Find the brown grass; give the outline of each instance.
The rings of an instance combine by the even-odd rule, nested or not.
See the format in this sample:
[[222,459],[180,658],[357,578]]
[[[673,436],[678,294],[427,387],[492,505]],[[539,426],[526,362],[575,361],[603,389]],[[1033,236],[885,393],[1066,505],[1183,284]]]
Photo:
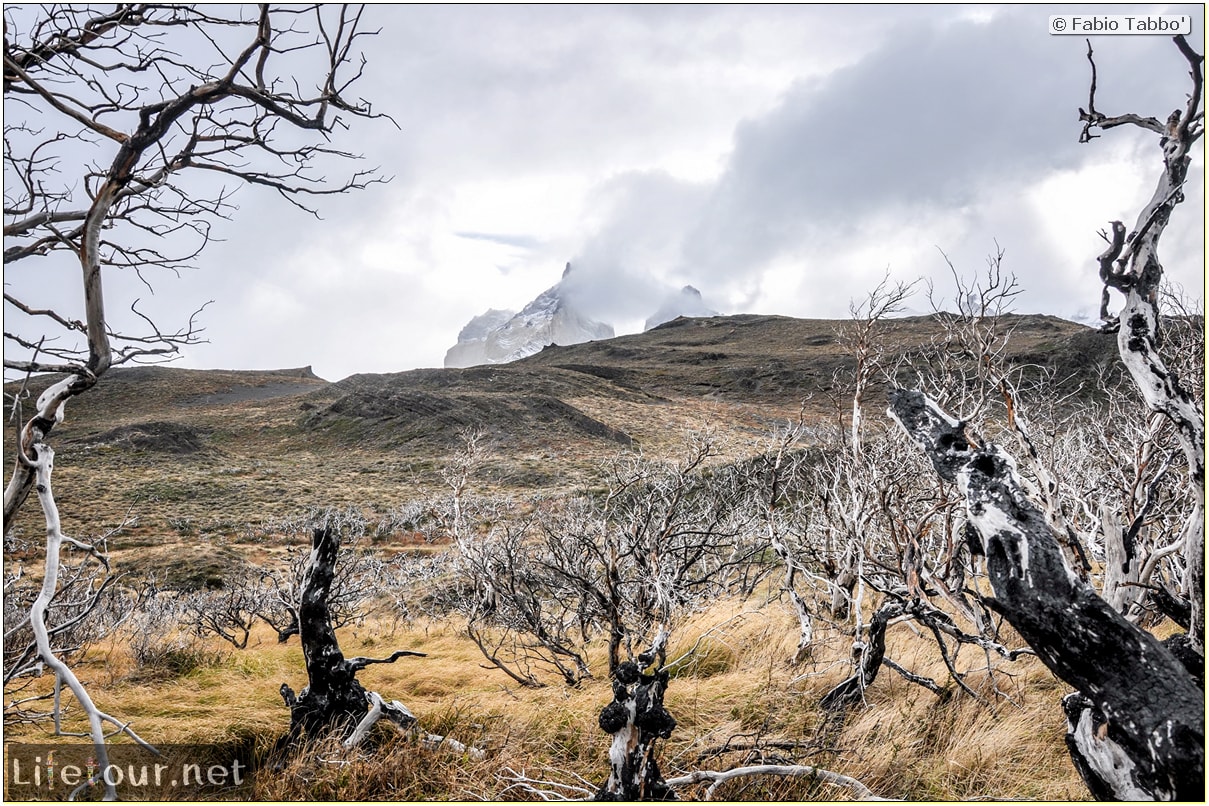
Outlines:
[[[852,712],[844,725],[830,727],[814,703],[850,670],[841,659],[851,640],[835,635],[818,649],[814,662],[794,669],[784,662],[796,646],[791,617],[778,607],[725,601],[678,628],[668,659],[694,649],[692,656],[676,665],[665,703],[679,725],[659,751],[665,776],[691,769],[721,769],[752,762],[748,752],[716,753],[723,745],[761,740],[800,741],[806,748],[776,760],[813,764],[855,777],[882,796],[918,800],[986,798],[1081,799],[1087,795],[1066,756],[1059,701],[1063,689],[1034,658],[1003,666],[995,681],[1016,703],[995,698],[993,710],[958,692],[947,703],[885,668],[867,694],[867,705]],[[512,780],[517,774],[568,785],[600,784],[607,775],[608,737],[595,725],[600,710],[612,697],[606,679],[587,680],[576,690],[557,684],[535,690],[518,688],[497,671],[488,670],[456,621],[415,623],[391,632],[385,625],[343,629],[339,635],[346,654],[385,655],[397,647],[428,652],[429,656],[369,667],[359,677],[366,687],[409,705],[425,729],[489,751],[482,761],[449,750],[420,747],[385,725],[373,734],[377,747],[348,752],[326,746],[290,760],[283,770],[255,776],[253,798],[279,800],[316,799],[530,799]],[[269,630],[259,630],[246,651],[226,651],[222,664],[203,666],[174,679],[141,680],[121,640],[94,653],[80,669],[100,707],[130,721],[143,738],[160,743],[207,743],[268,748],[288,726],[288,714],[277,691],[283,681],[298,690],[306,681],[297,640],[281,646]],[[715,794],[720,799],[845,799],[848,792],[799,779],[751,779],[733,782]],[[889,655],[915,671],[944,681],[944,668],[928,638],[917,637],[907,625],[895,625],[888,634]],[[8,731],[9,740],[46,740],[38,729],[20,725]],[[969,682],[990,698],[988,682],[971,675]],[[594,669],[604,669],[603,647],[590,657]]]

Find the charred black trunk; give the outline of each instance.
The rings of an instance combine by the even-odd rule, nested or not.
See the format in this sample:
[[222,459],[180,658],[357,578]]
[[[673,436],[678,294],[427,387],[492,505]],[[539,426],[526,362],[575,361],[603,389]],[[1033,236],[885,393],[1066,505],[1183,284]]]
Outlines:
[[309,683],[296,697],[287,684],[282,685],[282,695],[291,710],[291,722],[288,736],[283,740],[293,743],[304,737],[316,737],[336,730],[347,735],[368,712],[369,704],[366,691],[355,678],[361,666],[346,661],[341,651],[331,622],[327,599],[334,574],[340,543],[339,532],[328,524],[314,528],[311,564],[305,577],[299,610],[299,631]]
[[865,689],[873,683],[883,662],[885,651],[885,635],[889,621],[903,613],[903,606],[896,602],[889,602],[882,605],[873,615],[868,628],[868,640],[859,646],[858,668],[853,674],[830,691],[820,700],[820,707],[828,711],[841,711],[861,701]]
[[1069,568],[1042,512],[1024,494],[1010,458],[995,445],[973,446],[966,437],[965,427],[920,393],[897,390],[892,394],[890,412],[928,456],[941,477],[957,483],[966,500],[968,517],[978,539],[995,597],[987,602],[1007,619],[1056,676],[1078,689],[1079,695],[1066,701],[1072,757],[1094,796],[1128,800],[1145,799],[1201,800],[1204,795],[1204,696],[1187,668],[1158,639],[1127,621]]
[[663,668],[668,633],[661,629],[651,647],[637,656],[637,662],[630,660],[619,664],[613,674],[613,701],[602,710],[599,719],[600,728],[614,737],[610,749],[610,776],[594,798],[600,801],[676,800],[675,793],[664,780],[655,758],[655,741],[660,738],[669,738],[677,722],[662,705],[670,674]]
[[[361,657],[346,659],[340,649],[332,623],[328,600],[340,547],[339,530],[326,523],[313,530],[311,561],[304,580],[297,622],[309,683],[297,696],[288,684],[283,683],[280,690],[284,701],[291,711],[290,731],[278,741],[277,750],[282,751],[303,740],[309,740],[337,733],[349,744],[360,742],[377,719],[384,717],[406,731],[416,728],[416,719],[402,704],[395,701],[388,703],[374,692],[367,692],[356,679],[356,674],[370,664],[394,662],[404,656],[424,657],[425,653],[399,649],[388,657],[380,659]],[[441,742],[444,737],[427,737]]]

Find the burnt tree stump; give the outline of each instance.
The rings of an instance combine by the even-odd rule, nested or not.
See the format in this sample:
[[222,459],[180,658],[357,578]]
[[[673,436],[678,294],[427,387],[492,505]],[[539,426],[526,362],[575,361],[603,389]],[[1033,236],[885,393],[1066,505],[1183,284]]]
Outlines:
[[404,656],[422,656],[426,654],[402,649],[383,659],[359,657],[346,659],[340,649],[331,620],[327,597],[333,580],[341,541],[338,529],[327,523],[313,530],[311,561],[305,576],[298,614],[298,626],[309,683],[297,696],[288,684],[283,683],[280,690],[284,701],[291,711],[290,731],[279,740],[277,749],[282,750],[304,739],[314,739],[336,732],[347,739],[355,736],[359,742],[375,719],[384,716],[405,729],[415,728],[415,717],[404,707],[397,703],[386,704],[379,696],[366,690],[356,679],[357,673],[372,663],[390,663]]
[[[600,712],[599,721],[600,728],[614,737],[610,748],[610,776],[594,797],[598,801],[676,800],[676,795],[661,774],[655,756],[655,741],[660,738],[669,738],[677,722],[663,706],[663,699],[669,680],[669,673],[661,666],[668,634],[662,630],[651,649],[639,655],[638,661],[625,661],[618,666],[613,675],[613,700]],[[650,673],[643,673],[643,667],[650,667]]]

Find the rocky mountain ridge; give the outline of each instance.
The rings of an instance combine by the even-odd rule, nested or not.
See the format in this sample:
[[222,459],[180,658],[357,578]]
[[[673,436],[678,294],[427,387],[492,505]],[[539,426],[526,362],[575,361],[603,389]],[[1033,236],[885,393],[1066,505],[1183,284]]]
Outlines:
[[644,332],[680,317],[694,318],[720,316],[719,312],[713,310],[706,305],[700,292],[691,285],[686,285],[677,292],[668,296],[656,311],[645,321]]

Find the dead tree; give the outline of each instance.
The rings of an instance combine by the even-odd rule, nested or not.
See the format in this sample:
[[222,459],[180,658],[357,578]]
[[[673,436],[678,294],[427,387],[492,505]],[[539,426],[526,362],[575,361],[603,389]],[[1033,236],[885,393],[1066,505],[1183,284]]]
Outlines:
[[[150,270],[188,267],[209,240],[211,222],[232,212],[226,181],[264,186],[302,207],[300,196],[341,193],[379,180],[372,171],[356,171],[346,181],[327,185],[320,171],[326,159],[354,156],[330,146],[328,137],[352,117],[375,117],[364,101],[345,98],[364,66],[357,50],[363,35],[360,10],[330,6],[216,9],[178,5],[128,4],[105,10],[77,5],[26,7],[4,7],[4,155],[5,371],[23,374],[57,373],[63,376],[40,395],[31,414],[22,410],[24,393],[12,400],[16,462],[4,495],[4,524],[10,530],[21,507],[35,488],[45,517],[47,538],[43,584],[29,611],[39,657],[73,693],[89,717],[100,769],[106,768],[103,718],[69,668],[54,652],[44,617],[59,587],[59,553],[64,544],[100,551],[62,533],[50,482],[54,454],[47,440],[63,418],[66,401],[92,388],[112,365],[169,359],[199,338],[195,319],[176,329],[162,329],[130,302],[129,328],[107,314],[103,278],[107,269],[126,269],[148,283]],[[79,271],[80,311],[57,309],[46,278],[57,269]]]
[[[815,512],[798,543],[799,565],[809,561],[820,569],[812,579],[835,601],[837,592],[844,609],[832,608],[833,615],[851,618],[853,672],[823,697],[820,706],[839,717],[849,707],[861,702],[883,666],[945,699],[957,690],[994,708],[994,702],[964,680],[973,671],[985,671],[988,685],[997,698],[1010,697],[996,682],[996,667],[1029,651],[1008,647],[998,633],[1001,622],[979,601],[980,575],[962,539],[958,503],[951,489],[931,476],[923,459],[904,444],[886,421],[867,417],[865,407],[870,388],[903,372],[902,359],[893,357],[885,342],[893,325],[886,320],[901,306],[911,287],[881,282],[860,305],[852,305],[852,318],[840,335],[855,365],[850,377],[837,373],[836,389],[851,389],[851,402],[838,398],[839,428],[818,428],[814,434],[827,440],[803,482]],[[887,629],[901,621],[911,621],[930,632],[951,679],[951,685],[914,672],[885,655]],[[966,356],[933,379],[978,410],[986,408],[986,374],[995,365]],[[993,277],[961,304],[967,306],[954,319],[969,319],[973,299],[983,310],[1012,296]],[[954,333],[946,328],[936,344],[926,350],[944,356],[966,352],[961,345],[951,344]],[[835,572],[838,557],[852,558],[852,583],[846,592]],[[872,617],[862,605],[862,597],[873,598]],[[959,656],[966,647],[975,649],[972,661]]]
[[[769,450],[756,457],[749,470],[750,478],[744,481],[753,491],[754,507],[759,512],[771,548],[784,567],[779,591],[789,597],[798,620],[798,644],[790,661],[791,665],[801,664],[811,656],[814,648],[814,617],[809,596],[802,588],[823,579],[803,560],[799,547],[793,545],[789,539],[796,521],[809,519],[791,491],[800,483],[805,452],[800,445],[805,428],[804,406],[796,421],[792,421],[775,435]],[[836,586],[843,593],[842,586]]]
[[636,660],[628,660],[620,664],[613,674],[613,701],[602,710],[598,720],[601,729],[612,736],[610,751],[610,776],[594,798],[600,801],[675,800],[675,794],[661,774],[655,755],[655,741],[669,738],[677,722],[662,704],[669,678],[669,672],[664,668],[668,631],[661,629],[649,649],[639,654]]
[[1043,511],[1024,493],[1012,458],[996,445],[974,440],[962,422],[958,422],[918,391],[895,390],[891,398],[890,412],[930,460],[939,476],[956,484],[964,498],[977,550],[984,558],[994,597],[984,600],[1007,619],[1056,676],[1075,687],[1088,702],[1067,738],[1074,759],[1094,795],[1126,799],[1200,799],[1204,792],[1204,696],[1185,666],[1154,637],[1127,621],[1074,572],[1064,555]]
[[537,780],[509,770],[510,789],[514,788],[543,800],[583,799],[588,796],[597,801],[677,801],[677,790],[707,783],[704,800],[711,800],[718,787],[729,781],[757,776],[805,777],[819,782],[849,787],[856,800],[880,800],[869,788],[855,779],[814,766],[790,764],[762,764],[736,767],[721,771],[693,770],[674,778],[665,779],[656,760],[656,742],[670,737],[678,723],[664,706],[664,697],[670,676],[666,662],[667,629],[660,629],[650,647],[635,658],[621,663],[613,674],[613,700],[600,712],[599,725],[612,739],[609,755],[611,771],[606,782],[593,794],[581,777],[573,784]]
[[341,543],[341,525],[329,517],[313,529],[311,559],[304,579],[298,611],[300,636],[309,683],[297,695],[286,682],[281,685],[280,692],[291,713],[290,729],[278,741],[273,753],[278,758],[300,744],[335,735],[339,735],[345,748],[360,745],[380,719],[385,719],[417,738],[422,745],[431,748],[446,747],[477,759],[486,757],[483,751],[450,738],[421,730],[416,716],[398,700],[387,701],[375,691],[366,691],[355,676],[368,665],[394,662],[403,657],[425,657],[426,653],[399,649],[386,658],[355,657],[348,660],[340,649],[333,625],[329,599]]
[[[60,566],[58,590],[46,611],[46,633],[52,653],[69,665],[86,655],[98,641],[111,634],[132,614],[134,607],[118,588],[119,575],[111,573],[102,560],[103,555],[88,555],[80,563],[68,562]],[[19,565],[4,572],[3,602],[4,608],[3,673],[5,697],[4,724],[51,722],[61,715],[54,703],[55,695],[36,683],[45,670],[31,621],[31,606],[40,593],[41,585],[28,580],[23,567]]]
[[875,611],[868,626],[868,640],[856,642],[854,652],[857,662],[856,671],[822,697],[819,703],[820,707],[827,711],[840,711],[861,701],[865,690],[875,679],[885,658],[885,634],[890,620],[903,614],[903,606],[899,602],[887,602]]
[[1182,555],[1186,523],[1193,513],[1195,496],[1182,469],[1183,452],[1170,422],[1165,417],[1141,409],[1130,378],[1114,378],[1096,394],[1104,400],[1066,418],[1066,427],[1051,440],[1050,452],[1062,462],[1063,478],[1073,480],[1083,492],[1075,497],[1069,520],[1086,544],[1090,554],[1100,560],[1101,596],[1134,623],[1145,624],[1175,608],[1173,620],[1187,630],[1191,603],[1175,591],[1186,570]]
[[[609,465],[609,488],[603,499],[582,493],[534,501],[530,512],[518,514],[516,504],[484,511],[464,497],[461,470],[454,484],[453,523],[460,572],[474,589],[461,605],[468,618],[467,631],[492,665],[527,687],[544,685],[537,672],[550,669],[571,686],[592,675],[587,662],[589,642],[602,633],[607,637],[610,675],[670,624],[736,587],[763,546],[748,537],[750,516],[738,472],[705,466],[716,452],[708,435],[694,434],[682,460],[674,465],[623,455]],[[466,519],[476,509],[474,520],[491,523],[482,529]]]
[[[846,388],[851,394],[849,419],[843,444],[837,444],[833,460],[822,475],[829,480],[830,494],[823,496],[824,519],[837,532],[842,548],[834,548],[824,566],[832,580],[831,614],[839,622],[854,616],[859,633],[862,614],[859,607],[853,609],[853,592],[862,584],[861,569],[866,553],[859,537],[869,530],[878,493],[876,484],[867,484],[866,457],[868,438],[865,415],[865,398],[878,373],[883,372],[884,346],[879,330],[883,320],[899,312],[912,292],[913,284],[898,283],[892,286],[887,275],[860,303],[852,302],[849,307],[851,318],[838,332],[838,340],[854,363],[851,375],[840,388]],[[839,425],[843,431],[844,405],[839,403]],[[832,537],[829,532],[826,543],[831,544]]]
[[241,575],[225,580],[224,586],[217,590],[197,591],[182,597],[182,623],[192,628],[197,635],[213,634],[228,642],[237,649],[245,649],[258,616],[258,612],[262,610],[265,593],[251,573],[245,572]]
[[[1205,433],[1203,409],[1166,364],[1160,352],[1161,341],[1159,307],[1163,270],[1158,253],[1159,241],[1177,205],[1183,201],[1192,148],[1204,133],[1203,92],[1203,55],[1196,53],[1181,35],[1173,40],[1190,67],[1192,86],[1185,107],[1176,109],[1163,121],[1134,114],[1107,116],[1094,108],[1098,77],[1089,40],[1087,56],[1092,72],[1087,109],[1078,110],[1084,126],[1079,140],[1086,143],[1098,137],[1092,129],[1106,130],[1123,125],[1134,125],[1158,134],[1164,165],[1154,193],[1128,234],[1122,221],[1111,221],[1111,235],[1101,233],[1109,245],[1097,259],[1103,288],[1100,314],[1106,328],[1117,331],[1120,356],[1149,410],[1167,418],[1175,426],[1185,457],[1195,507],[1182,531],[1182,553],[1186,568],[1180,593],[1190,604],[1191,616],[1188,637],[1193,649],[1203,656],[1205,623],[1204,552],[1204,467]],[[1124,307],[1115,317],[1108,311],[1110,288],[1124,295]]]
[[678,462],[670,463],[651,462],[640,457],[621,457],[610,467],[609,489],[602,502],[583,501],[587,520],[568,509],[558,514],[573,516],[542,524],[551,541],[561,529],[574,536],[578,546],[560,545],[559,553],[568,562],[576,551],[591,559],[593,580],[586,594],[592,599],[608,636],[610,674],[676,620],[729,591],[738,573],[763,546],[748,539],[751,514],[745,504],[741,476],[727,468],[707,468],[717,451],[710,434],[692,433]]
[[[299,633],[299,613],[302,592],[305,586],[310,560],[308,554],[299,547],[295,554],[288,555],[285,566],[262,570],[254,584],[259,594],[255,597],[253,615],[260,618],[276,632],[278,643],[285,643],[290,637]],[[344,548],[339,554],[328,596],[328,607],[333,628],[339,628],[364,619],[371,614],[375,583],[384,574],[381,561],[369,554]],[[364,526],[358,517],[357,530],[363,532]]]
[[346,659],[340,649],[332,622],[328,599],[334,576],[341,539],[339,529],[329,522],[314,528],[310,563],[305,576],[298,611],[300,636],[309,683],[298,695],[284,682],[279,690],[291,712],[290,731],[278,742],[281,749],[307,738],[314,739],[338,732],[346,739],[364,737],[373,721],[384,716],[405,729],[412,729],[416,722],[414,715],[397,703],[387,703],[378,695],[363,688],[356,678],[358,672],[373,663],[391,663],[405,656],[426,656],[419,652],[400,650],[383,659],[360,657]]
[[[581,644],[586,644],[591,625],[578,591],[568,585],[565,564],[545,558],[542,543],[533,539],[534,517],[517,514],[515,503],[471,496],[469,491],[475,474],[486,458],[487,444],[482,428],[467,428],[461,432],[462,447],[442,471],[442,477],[451,492],[445,525],[454,541],[458,574],[468,589],[458,599],[457,608],[466,615],[466,632],[492,667],[502,671],[515,682],[530,689],[545,686],[537,670],[552,669],[567,685],[574,686],[591,675]],[[493,524],[481,530],[482,523]]]
[[[130,305],[144,332],[117,332],[107,315],[101,274],[104,268],[130,268],[148,283],[149,270],[189,267],[210,238],[210,222],[232,211],[228,191],[202,178],[206,175],[270,188],[304,209],[301,196],[336,194],[380,180],[371,171],[358,171],[342,184],[328,185],[318,173],[327,157],[353,157],[328,145],[327,137],[353,117],[374,117],[366,103],[343,97],[363,69],[355,50],[362,36],[361,11],[344,7],[268,8],[228,17],[185,6],[130,4],[106,13],[84,6],[6,7],[4,67],[6,192],[5,197],[5,369],[23,373],[50,372],[68,376],[45,393],[18,437],[27,458],[62,418],[65,401],[88,390],[113,364],[168,359],[199,338],[195,321],[175,331],[164,331]],[[23,278],[26,260],[42,272],[64,259],[79,264],[84,318],[43,305],[41,284]],[[33,488],[36,469],[19,460],[4,496],[4,520],[7,525]],[[321,143],[303,146],[286,128],[312,133]],[[198,52],[187,58],[165,46],[168,40]],[[307,68],[315,70],[313,91],[299,86]],[[183,182],[192,173],[196,191]],[[107,167],[89,167],[89,159]]]

